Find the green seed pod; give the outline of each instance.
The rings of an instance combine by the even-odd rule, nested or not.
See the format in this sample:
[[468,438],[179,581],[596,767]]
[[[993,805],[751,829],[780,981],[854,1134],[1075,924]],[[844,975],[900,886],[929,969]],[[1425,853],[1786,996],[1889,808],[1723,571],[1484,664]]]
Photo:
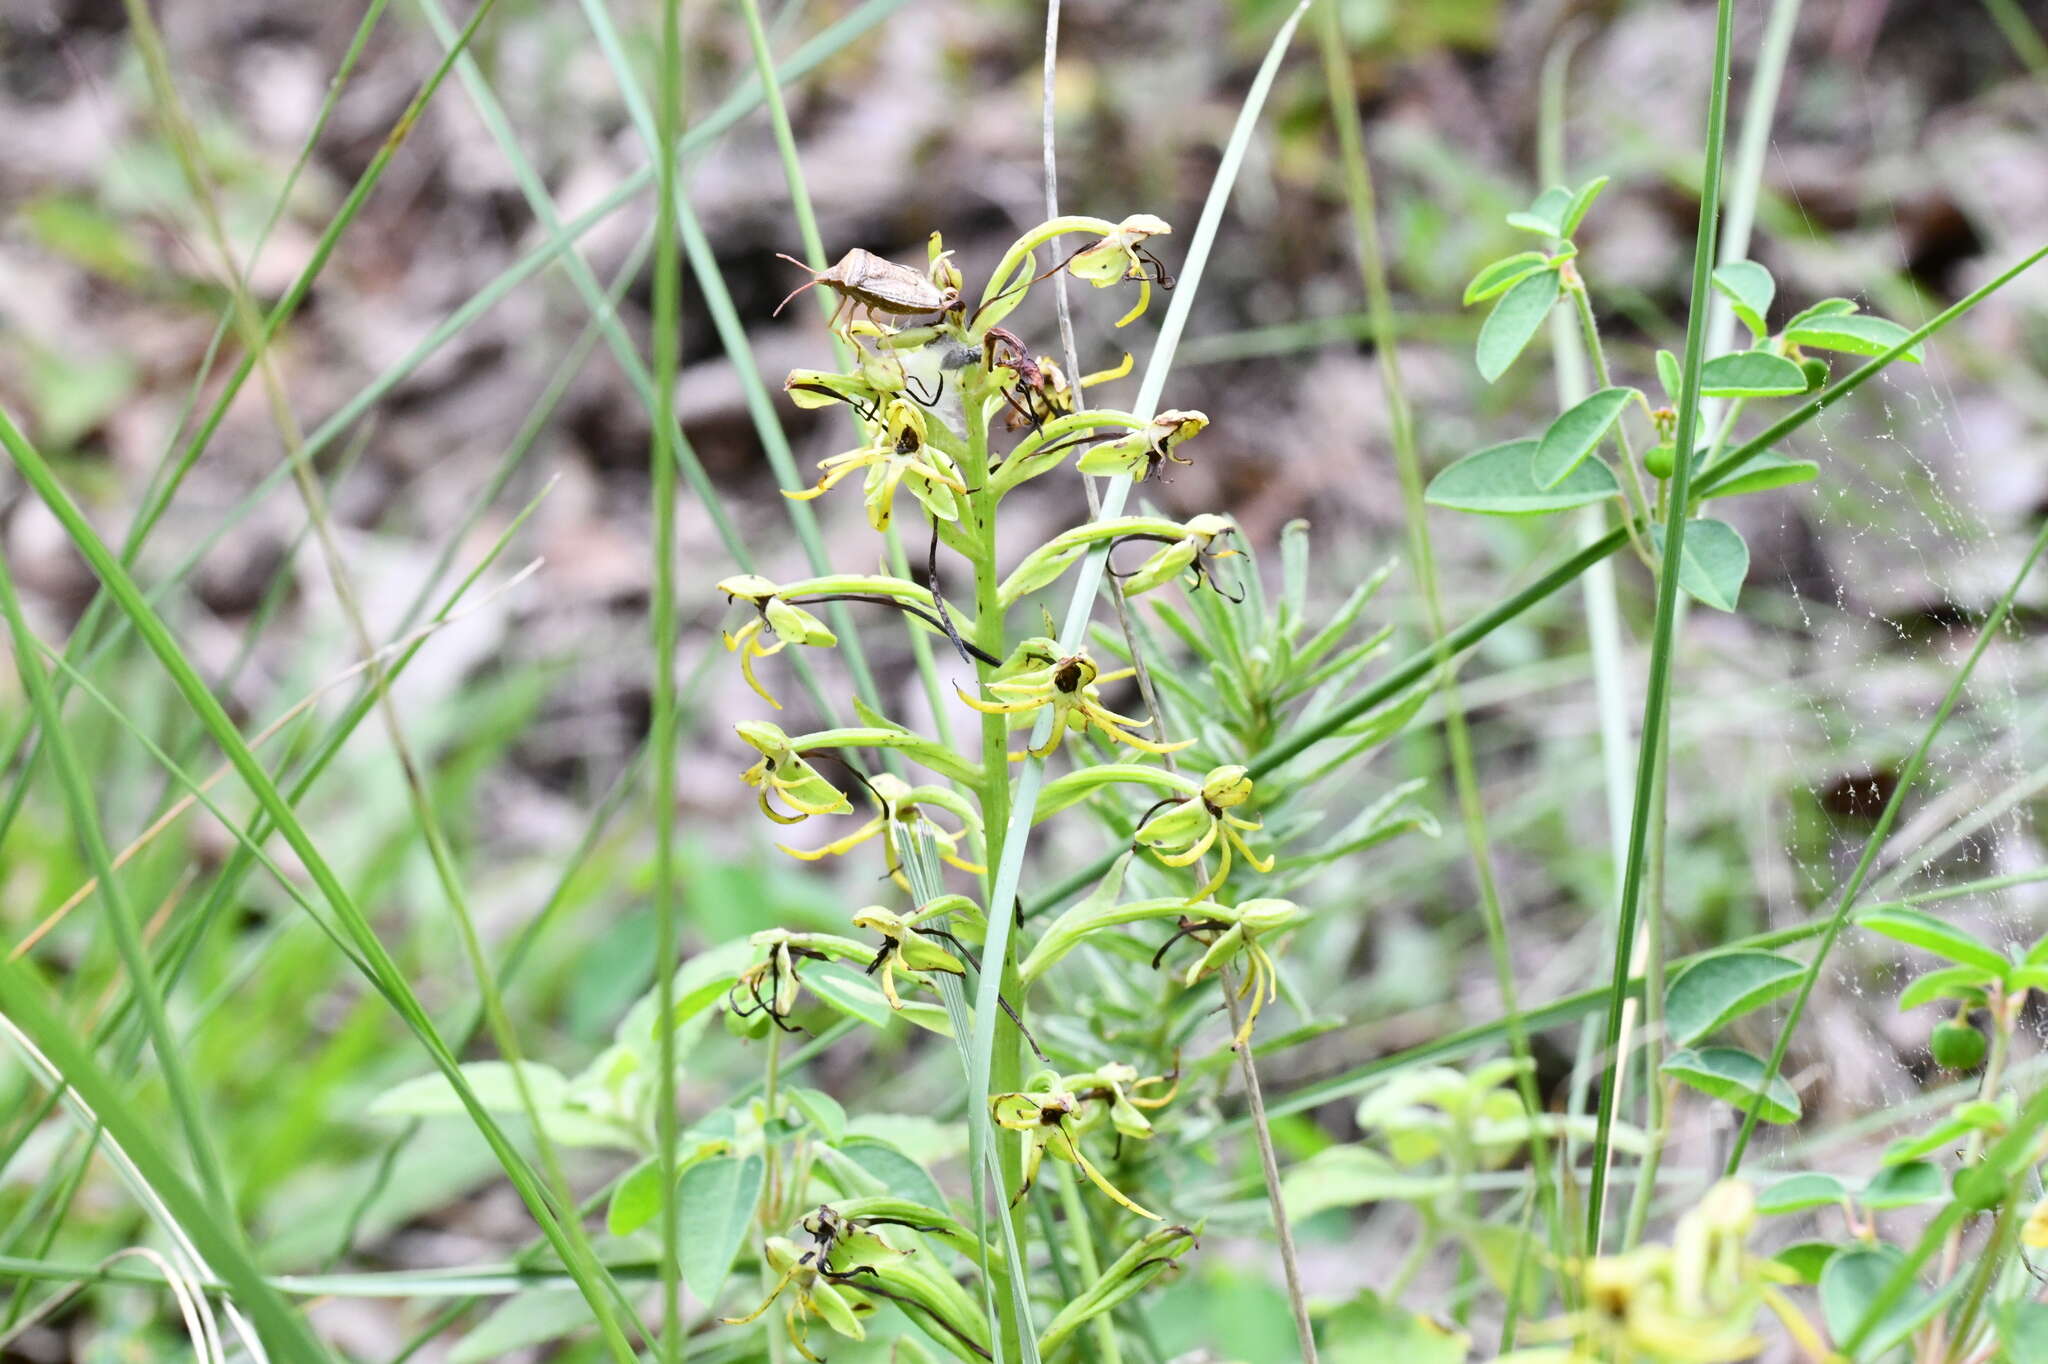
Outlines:
[[1987,1043],[1983,1034],[1965,1020],[1958,1018],[1943,1022],[1933,1029],[1930,1040],[1930,1050],[1936,1062],[1946,1069],[1957,1070],[1975,1069],[1982,1064],[1987,1052]]
[[1661,480],[1667,479],[1672,475],[1675,465],[1675,446],[1667,441],[1652,446],[1644,452],[1643,460],[1646,471],[1653,477]]
[[1826,360],[1820,357],[1810,356],[1799,361],[1799,366],[1806,378],[1807,386],[1805,392],[1811,393],[1819,389],[1829,378],[1830,368]]

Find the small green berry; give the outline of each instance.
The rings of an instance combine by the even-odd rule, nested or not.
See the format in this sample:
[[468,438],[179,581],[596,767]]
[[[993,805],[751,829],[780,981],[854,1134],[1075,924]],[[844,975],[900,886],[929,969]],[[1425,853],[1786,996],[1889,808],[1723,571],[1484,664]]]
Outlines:
[[1986,1057],[1987,1043],[1982,1033],[1965,1020],[1958,1018],[1945,1021],[1934,1028],[1930,1040],[1930,1049],[1935,1061],[1946,1069],[1967,1070],[1977,1068]]
[[1830,374],[1828,362],[1822,358],[1810,356],[1799,361],[1799,366],[1806,379],[1806,392],[1810,393],[1819,389],[1827,380]]
[[1652,446],[1645,451],[1643,458],[1645,468],[1650,475],[1661,480],[1670,478],[1675,468],[1675,446],[1667,441]]

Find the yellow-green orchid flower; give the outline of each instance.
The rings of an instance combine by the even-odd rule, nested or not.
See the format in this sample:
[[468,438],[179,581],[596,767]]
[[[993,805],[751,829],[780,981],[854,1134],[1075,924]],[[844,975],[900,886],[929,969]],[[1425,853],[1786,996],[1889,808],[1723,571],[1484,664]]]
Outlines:
[[898,488],[906,486],[932,517],[947,521],[958,520],[960,502],[967,490],[948,455],[928,441],[929,430],[925,413],[916,403],[898,397],[887,402],[881,422],[869,444],[819,461],[823,476],[814,488],[783,494],[794,500],[808,500],[823,494],[855,470],[865,469],[864,498],[869,522],[878,533],[888,529]]
[[[854,831],[816,849],[804,850],[777,843],[782,852],[809,862],[845,853],[879,835],[885,839],[887,874],[901,889],[910,890],[902,870],[902,850],[899,842],[902,826],[912,822],[921,823],[939,850],[940,857],[950,865],[974,875],[984,872],[983,866],[960,858],[957,851],[960,838],[969,831],[979,835],[981,823],[972,805],[950,789],[936,786],[912,786],[889,773],[879,773],[867,782],[878,808],[876,815]],[[958,832],[945,829],[923,814],[921,806],[942,809],[958,817],[964,826]]]
[[[759,790],[758,803],[765,816],[778,823],[793,824],[813,815],[851,813],[852,807],[845,794],[825,778],[796,750],[788,735],[777,726],[765,721],[742,721],[735,727],[739,737],[763,756],[741,775],[744,783]],[[795,814],[780,813],[771,802],[771,796],[780,798]]]
[[986,685],[995,701],[982,701],[960,690],[962,701],[982,713],[1027,716],[1050,706],[1055,721],[1043,746],[1029,750],[1032,756],[1049,756],[1069,729],[1078,734],[1092,727],[1110,741],[1155,754],[1163,754],[1189,747],[1193,739],[1167,745],[1137,736],[1129,731],[1152,723],[1151,719],[1140,720],[1111,711],[1101,704],[1096,684],[1130,675],[1128,669],[1105,675],[1085,652],[1063,657],[1056,656],[1054,641],[1036,638],[1021,645],[1009,666],[1014,667],[1020,660],[1031,664]]
[[1161,465],[1168,460],[1182,464],[1192,464],[1191,460],[1174,453],[1175,447],[1201,433],[1209,423],[1205,413],[1197,410],[1170,409],[1158,414],[1143,428],[1096,444],[1083,453],[1077,462],[1079,473],[1096,476],[1128,476],[1135,480],[1142,480],[1155,474]]
[[1232,908],[1212,903],[1203,905],[1202,918],[1184,917],[1177,932],[1155,953],[1154,966],[1180,937],[1190,937],[1205,944],[1205,952],[1184,974],[1183,981],[1188,987],[1242,957],[1244,961],[1244,980],[1237,990],[1238,999],[1250,1002],[1246,1015],[1232,1043],[1240,1049],[1248,1043],[1263,1007],[1277,998],[1277,968],[1263,940],[1292,928],[1308,916],[1306,911],[1291,901],[1279,899],[1253,899]]
[[[790,644],[820,647],[836,645],[836,635],[811,613],[780,598],[777,584],[756,575],[741,575],[722,580],[716,588],[733,600],[745,600],[755,607],[758,615],[734,632],[724,632],[723,639],[728,651],[739,653],[742,675],[751,689],[776,710],[783,707],[764,687],[753,670],[753,660],[774,655]],[[773,643],[763,645],[763,638],[772,634]]]
[[870,906],[856,913],[851,921],[857,927],[880,934],[884,941],[867,968],[869,975],[879,975],[881,989],[892,1009],[900,1010],[903,1006],[895,986],[895,972],[899,969],[916,976],[931,970],[964,977],[965,967],[955,955],[919,931],[901,916],[881,906]]
[[1231,812],[1250,800],[1254,786],[1244,765],[1227,765],[1210,770],[1197,794],[1175,802],[1144,821],[1134,834],[1134,842],[1148,849],[1161,864],[1180,868],[1196,862],[1214,849],[1219,857],[1212,877],[1189,897],[1190,903],[1209,899],[1224,884],[1233,864],[1233,852],[1261,873],[1270,873],[1275,863],[1270,855],[1262,859],[1244,840],[1243,832],[1261,829],[1259,820],[1243,818]]
[[1000,1127],[1023,1134],[1025,1143],[1022,1179],[1011,1201],[1013,1206],[1030,1191],[1045,1153],[1076,1165],[1093,1184],[1116,1203],[1138,1215],[1158,1222],[1163,1218],[1145,1209],[1115,1187],[1082,1152],[1076,1135],[1084,1121],[1085,1103],[1057,1075],[1049,1071],[1034,1076],[1024,1091],[993,1095],[990,1100],[992,1117]]
[[1172,233],[1166,221],[1149,214],[1133,214],[1123,220],[1094,243],[1073,254],[1064,265],[1069,274],[1097,288],[1105,288],[1127,279],[1141,281],[1139,300],[1116,325],[1122,327],[1143,314],[1149,305],[1151,286],[1156,280],[1163,288],[1171,288],[1173,281],[1157,258],[1144,245],[1150,238]]

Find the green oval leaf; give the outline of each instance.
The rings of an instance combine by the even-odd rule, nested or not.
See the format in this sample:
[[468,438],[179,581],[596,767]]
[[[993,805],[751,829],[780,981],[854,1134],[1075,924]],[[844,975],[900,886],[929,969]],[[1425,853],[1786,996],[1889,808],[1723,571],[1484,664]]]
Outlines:
[[1901,993],[1898,1000],[1898,1009],[1907,1011],[1938,999],[1956,999],[1965,1001],[1973,1007],[1982,1007],[1988,1002],[1985,986],[1997,979],[1997,974],[1980,967],[1959,965],[1934,969],[1917,976]]
[[942,1209],[946,1205],[944,1194],[924,1167],[893,1144],[875,1136],[855,1134],[836,1144],[836,1149],[876,1180],[892,1195]]
[[[1711,518],[1688,522],[1681,547],[1680,585],[1691,597],[1712,608],[1733,613],[1748,571],[1749,555],[1745,541],[1731,525]],[[1662,553],[1663,526],[1652,526],[1652,543]]]
[[1997,1323],[1997,1337],[2009,1364],[2048,1364],[2048,1304],[2021,1300],[2005,1303],[1994,1310]]
[[1797,364],[1786,358],[1766,351],[1752,350],[1714,357],[1704,363],[1701,373],[1702,396],[1718,398],[1746,398],[1795,395],[1805,392],[1807,385],[1806,376]]
[[516,1294],[507,1299],[472,1330],[458,1340],[447,1355],[448,1364],[482,1364],[509,1356],[521,1350],[567,1336],[591,1324],[591,1307],[579,1289],[543,1289]]
[[1702,494],[1703,500],[1760,492],[1815,480],[1820,468],[1815,461],[1794,459],[1766,450],[1747,459],[1734,477]]
[[1640,396],[1634,388],[1610,387],[1593,393],[1567,410],[1553,421],[1540,440],[1532,458],[1532,471],[1535,482],[1545,490],[1554,488],[1592,453],[1620,417],[1631,399]]
[[1759,1191],[1756,1206],[1759,1213],[1767,1215],[1781,1215],[1839,1203],[1847,1197],[1848,1190],[1836,1176],[1822,1172],[1805,1172],[1786,1177]]
[[698,1163],[685,1172],[678,1187],[677,1217],[688,1233],[681,1238],[680,1265],[683,1280],[691,1293],[706,1304],[715,1302],[754,1217],[765,1178],[765,1161],[760,1154],[743,1157],[721,1156]]
[[1549,237],[1562,237],[1568,234],[1563,222],[1573,203],[1573,193],[1560,186],[1554,186],[1544,190],[1528,209],[1508,214],[1505,221],[1511,227]]
[[831,1096],[819,1090],[802,1087],[791,1087],[786,1092],[788,1098],[827,1142],[837,1142],[846,1134],[847,1116],[843,1107]]
[[1671,406],[1678,406],[1682,389],[1682,372],[1677,358],[1670,350],[1660,349],[1656,352],[1656,366],[1660,382],[1665,390]]
[[[1838,1347],[1857,1331],[1874,1300],[1903,1261],[1903,1253],[1890,1246],[1856,1246],[1843,1249],[1830,1259],[1821,1277],[1819,1293],[1824,1321]],[[1876,1359],[1901,1342],[1940,1302],[1915,1283],[1906,1291],[1884,1317],[1865,1333],[1854,1357],[1858,1360]]]
[[1937,1167],[1925,1161],[1915,1160],[1888,1166],[1873,1177],[1859,1198],[1864,1207],[1874,1210],[1892,1209],[1934,1201],[1943,1197],[1946,1191],[1943,1175]]
[[1773,1258],[1797,1275],[1799,1282],[1811,1285],[1818,1282],[1828,1262],[1841,1249],[1837,1244],[1821,1241],[1806,1241],[1792,1244],[1777,1253]]
[[1762,951],[1737,951],[1702,958],[1675,979],[1668,990],[1665,1009],[1666,1028],[1675,1044],[1691,1045],[1735,1019],[1794,989],[1806,968],[1790,958]]
[[1465,289],[1462,301],[1465,307],[1498,296],[1524,278],[1546,267],[1549,258],[1543,253],[1530,250],[1496,260],[1481,268]]
[[1860,305],[1851,299],[1837,297],[1820,300],[1798,313],[1787,324],[1788,331],[1814,319],[1855,313],[1859,311]]
[[1869,930],[1960,964],[1978,967],[2002,977],[2011,964],[2002,953],[1953,925],[1920,911],[1902,907],[1871,910],[1858,917],[1859,925]]
[[1477,343],[1476,358],[1479,371],[1488,382],[1493,382],[1508,368],[1534,335],[1557,300],[1560,287],[1558,271],[1545,268],[1522,278],[1502,295],[1483,324]]
[[[1783,338],[1804,347],[1871,356],[1882,355],[1910,337],[1910,330],[1885,318],[1854,313],[1834,313],[1808,318],[1788,325]],[[1897,357],[1919,364],[1925,358],[1921,345],[1916,343]]]
[[1749,260],[1731,261],[1715,270],[1712,277],[1713,286],[1728,299],[1735,314],[1759,341],[1769,334],[1766,317],[1775,293],[1775,284],[1768,270],[1761,265]]
[[[1765,1066],[1761,1059],[1740,1049],[1719,1047],[1674,1052],[1660,1069],[1703,1093],[1746,1110],[1758,1094]],[[1802,1111],[1799,1099],[1782,1075],[1773,1077],[1758,1109],[1760,1120],[1778,1125],[1797,1121]]]
[[1598,461],[1583,462],[1552,489],[1540,487],[1533,476],[1532,461],[1538,442],[1532,438],[1496,445],[1467,456],[1441,471],[1427,488],[1426,502],[1451,509],[1493,515],[1534,515],[1596,503],[1619,494],[1620,489],[1607,465]]

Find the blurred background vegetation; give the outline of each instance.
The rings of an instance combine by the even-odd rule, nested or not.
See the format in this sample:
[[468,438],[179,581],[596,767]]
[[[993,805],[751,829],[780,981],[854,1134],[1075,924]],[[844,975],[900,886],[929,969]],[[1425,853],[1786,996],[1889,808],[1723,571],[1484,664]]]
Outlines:
[[[430,638],[395,690],[495,953],[518,953],[507,999],[530,1055],[580,1067],[652,980],[647,808],[635,759],[648,729],[648,410],[559,265],[537,271],[438,340],[444,322],[547,239],[519,181],[530,167],[565,221],[591,210],[646,163],[617,84],[574,5],[501,0],[473,49],[527,166],[509,161],[470,91],[452,80],[428,106],[272,353],[318,464],[374,634],[396,637],[550,487],[485,586],[542,557],[540,571]],[[1824,480],[1730,505],[1756,556],[1739,617],[1693,613],[1679,670],[1670,880],[1675,953],[1807,917],[1857,848],[1920,724],[2048,502],[2048,276],[2037,271],[1939,337],[1924,370],[1891,374],[1792,443]],[[1532,197],[1545,62],[1564,62],[1568,176],[1614,178],[1581,239],[1618,367],[1640,384],[1683,327],[1712,6],[1695,0],[1345,0],[1342,7],[1389,244],[1408,377],[1430,465],[1543,425],[1555,404],[1541,364],[1482,385],[1458,291],[1477,265],[1521,245],[1500,218]],[[227,296],[113,0],[10,0],[0,8],[0,396],[115,541],[223,378],[211,349]],[[1754,249],[1789,301],[1842,293],[1913,326],[2035,244],[2048,218],[2048,5],[2035,0],[1810,0],[1802,8],[1768,161]],[[502,1260],[527,1226],[484,1147],[457,1122],[406,1143],[365,1102],[423,1067],[395,1019],[271,882],[247,878],[198,935],[174,1011],[265,1268],[430,1267]],[[1284,69],[1193,314],[1168,400],[1211,416],[1197,464],[1146,490],[1172,516],[1229,509],[1263,555],[1295,517],[1312,523],[1316,591],[1328,604],[1400,552],[1405,538],[1322,78],[1305,39]],[[870,28],[790,87],[791,110],[826,243],[915,260],[935,228],[965,261],[988,261],[1039,213],[1040,6],[1003,0],[796,1],[768,7],[778,54],[849,18]],[[422,6],[398,0],[375,26],[273,225],[269,223],[363,9],[293,0],[173,1],[159,14],[226,218],[260,302],[279,298],[444,47]],[[1581,617],[1570,592],[1490,639],[1465,670],[1527,1004],[1583,987],[1603,969],[1612,873]],[[142,551],[138,576],[250,732],[356,661],[262,401],[237,401]],[[1067,1],[1059,78],[1061,201],[1074,211],[1192,221],[1256,60],[1288,6],[1276,0]],[[1298,963],[1320,1032],[1267,1062],[1274,1095],[1500,1012],[1460,842],[1407,838],[1328,873],[1312,897],[1333,922]],[[778,854],[750,810],[731,722],[756,711],[717,639],[729,563],[702,511],[686,499],[684,837],[688,939],[701,946],[772,924],[833,927],[866,888]],[[2038,585],[1949,739],[1880,891],[2037,867],[2036,801],[2047,786]],[[477,1002],[391,753],[373,726],[345,747],[299,808],[438,1018],[459,1026]],[[800,245],[767,122],[750,113],[687,165],[687,190],[767,376],[830,357],[808,315],[767,315],[798,279],[775,255]],[[1905,1101],[1929,1075],[1923,1026],[1862,986],[1890,953],[1852,942],[1789,1061],[1818,1140],[1878,1142],[1883,1128],[1841,1121]],[[134,1240],[141,1217],[104,1169],[83,1165],[58,1217],[43,1194],[83,1149],[12,1058],[0,1060],[0,1252],[88,1263]],[[87,878],[48,776],[38,774],[0,842],[0,946],[23,944],[87,1020],[111,998],[121,965],[91,906],[44,924]],[[687,278],[679,403],[688,435],[771,577],[798,564],[737,376]],[[1254,1362],[1289,1357],[1286,1309],[1261,1264],[1222,1243],[1163,1298],[1168,1347]],[[174,1357],[181,1339],[152,1292],[103,1288],[6,1345],[5,1361]],[[0,542],[44,638],[62,640],[91,602],[95,581],[36,498],[0,468]],[[1448,614],[1457,621],[1562,549],[1555,527],[1446,517],[1436,526]],[[117,846],[143,832],[167,800],[162,770],[101,707],[76,698],[69,713]],[[167,925],[202,902],[233,841],[203,812],[155,837],[124,872],[134,902]],[[856,1116],[879,1085],[899,1110],[957,1083],[948,1055],[898,1037],[896,1051],[841,1046],[810,1069]],[[195,772],[217,760],[152,663],[125,633],[94,656],[88,677]],[[1337,1294],[1377,1281],[1401,1251],[1402,1220],[1334,1212],[1304,1228],[1312,1290]],[[649,196],[636,194],[579,241],[645,354]],[[753,73],[745,32],[731,6],[686,7],[693,121]],[[319,1327],[357,1358],[390,1358],[426,1316],[379,1301],[316,1304]],[[1426,806],[1451,811],[1428,727],[1379,757],[1373,790],[1421,777]],[[718,1097],[758,1062],[722,1036],[691,1057],[686,1103]],[[1285,1117],[1276,1134],[1296,1159],[1352,1133],[1348,1101]],[[351,694],[338,688],[264,750],[279,769],[302,761]],[[1371,610],[1411,648],[1424,641],[1420,599],[1401,568]],[[833,414],[802,413],[775,409],[806,465],[844,442]],[[1091,307],[1079,316],[1085,356],[1145,347],[1157,313],[1121,334]],[[874,667],[909,714],[921,706],[899,636],[873,634]],[[1703,1104],[1684,1105],[1679,1152],[1702,1166],[1725,1137]],[[837,562],[866,542],[852,498],[818,503]],[[650,83],[656,7],[620,2],[614,15]],[[1991,924],[2039,906],[2023,888],[1958,911]],[[1048,534],[1082,512],[1072,483],[1032,504]],[[1738,5],[1738,89],[1769,6]],[[26,709],[11,667],[0,673],[0,735],[13,736]],[[1650,617],[1646,577],[1626,564],[1621,601],[1632,627]],[[1578,1034],[1542,1033],[1546,1083],[1564,1075]],[[1213,1171],[1219,1203],[1255,1197],[1250,1166]],[[942,1154],[959,1134],[935,1123],[897,1138]]]

